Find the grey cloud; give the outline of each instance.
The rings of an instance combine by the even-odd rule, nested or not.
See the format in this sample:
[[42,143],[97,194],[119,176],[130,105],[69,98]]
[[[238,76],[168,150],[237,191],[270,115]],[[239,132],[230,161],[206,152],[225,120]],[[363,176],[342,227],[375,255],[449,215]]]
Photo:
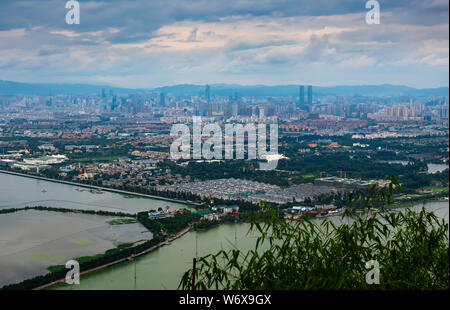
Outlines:
[[67,50],[66,48],[54,47],[42,47],[38,52],[38,56],[47,56],[59,54],[63,54],[63,53],[67,52]]
[[[381,25],[369,26],[365,24],[365,0],[225,0],[221,1],[201,0],[105,0],[89,1],[81,0],[81,25],[69,25],[65,23],[65,0],[22,1],[0,0],[0,30],[26,28],[24,36],[12,36],[0,43],[0,53],[8,53],[8,49],[18,50],[15,58],[3,60],[0,72],[3,77],[29,76],[73,79],[78,76],[103,76],[147,76],[147,81],[176,83],[176,79],[188,81],[216,77],[241,82],[240,76],[271,79],[292,79],[298,72],[316,78],[334,70],[342,70],[334,65],[358,56],[365,56],[376,61],[377,79],[393,76],[417,81],[423,73],[428,78],[435,73],[439,81],[449,82],[440,72],[448,72],[448,67],[442,66],[433,71],[425,64],[394,69],[382,65],[383,60],[394,62],[411,56],[416,49],[425,47],[426,40],[433,40],[441,44],[448,42],[448,0],[419,1],[415,0],[380,0],[381,12]],[[233,42],[222,48],[188,51],[173,51],[165,53],[143,49],[132,49],[122,50],[111,48],[110,43],[125,43],[144,42],[151,38],[162,37],[156,31],[165,25],[170,25],[178,21],[188,21],[191,27],[190,41],[208,35],[217,39],[220,31],[197,32],[195,22],[221,21],[233,23],[233,18],[254,20],[263,31],[272,25],[264,25],[259,16],[269,16],[282,27],[291,27],[287,22],[279,21],[276,17],[288,17],[299,16],[306,22],[301,25],[304,29],[315,30],[327,27],[350,28],[354,30],[323,36],[315,36],[301,46],[294,45],[303,44],[275,37],[265,38],[258,42]],[[72,37],[61,34],[52,34],[51,31],[73,31],[80,36]],[[433,50],[428,54],[434,57],[447,57]],[[149,44],[145,47],[165,47],[165,44]],[[343,74],[339,72],[329,77],[339,79]],[[81,62],[76,66],[69,66],[73,60]],[[365,72],[361,69],[354,74],[364,76]],[[163,34],[168,38],[173,38],[174,34]],[[109,32],[112,27],[119,32]],[[143,83],[141,77],[135,82]],[[97,35],[89,33],[103,31]]]
[[198,29],[196,26],[191,32],[187,40],[189,42],[196,42],[197,40],[197,35]]
[[[202,21],[216,21],[228,16],[309,16],[330,15],[365,12],[365,2],[360,0],[224,0],[220,1],[198,0],[114,0],[80,1],[81,13],[81,25],[65,25],[65,0],[45,0],[32,2],[20,0],[1,0],[0,5],[0,30],[41,26],[62,30],[72,30],[81,32],[102,30],[112,27],[119,29],[119,33],[104,37],[112,42],[139,42],[152,37],[155,31],[164,25],[183,20]],[[405,0],[389,1],[380,1],[382,11],[398,10],[409,16],[420,15],[423,20],[436,21],[436,14],[443,14],[441,10],[448,11],[448,7],[442,0],[429,1]]]
[[324,51],[329,48],[328,36],[327,35],[320,37],[314,35],[312,36],[311,36],[309,45],[307,46],[302,54],[302,56],[305,61],[312,62],[322,60]]
[[279,41],[276,41],[260,43],[254,43],[240,42],[229,45],[226,49],[227,52],[234,52],[246,50],[251,50],[260,49],[266,47],[284,46],[291,45],[296,45],[299,43],[296,41],[283,40]]

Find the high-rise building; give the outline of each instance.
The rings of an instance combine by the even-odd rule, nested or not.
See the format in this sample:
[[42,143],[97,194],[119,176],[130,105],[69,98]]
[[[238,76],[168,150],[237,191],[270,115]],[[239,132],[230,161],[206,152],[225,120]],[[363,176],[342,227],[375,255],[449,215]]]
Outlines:
[[161,107],[165,107],[165,95],[164,93],[160,93],[160,105]]
[[299,87],[299,98],[298,105],[300,106],[304,105],[304,86],[302,85],[300,86]]
[[210,103],[210,86],[208,85],[206,85],[205,90],[205,99],[207,103]]
[[232,105],[232,116],[236,117],[237,115],[238,117],[238,105],[235,101]]
[[312,98],[313,96],[312,91],[312,87],[313,86],[309,85],[307,91],[308,91],[307,98],[308,96],[307,100],[309,101],[307,101],[308,105],[312,105]]
[[264,108],[261,108],[260,106],[259,111],[259,118],[262,119],[265,117]]
[[416,116],[416,112],[414,108],[409,108],[406,106],[393,106],[391,107],[385,107],[384,110],[384,114],[391,120],[407,120],[411,118],[415,118]]
[[442,119],[449,119],[449,106],[445,104],[443,105],[441,105],[438,109],[439,117]]
[[414,108],[416,112],[417,115],[422,115],[425,110],[425,105],[421,103],[417,102],[411,104],[412,108]]
[[194,116],[201,116],[201,109],[198,104],[194,104],[193,113]]

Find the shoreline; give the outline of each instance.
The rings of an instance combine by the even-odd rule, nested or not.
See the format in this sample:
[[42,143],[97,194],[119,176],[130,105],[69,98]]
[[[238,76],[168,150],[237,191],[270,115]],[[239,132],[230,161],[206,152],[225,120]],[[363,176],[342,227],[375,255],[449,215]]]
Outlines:
[[449,202],[449,200],[443,200],[439,198],[426,198],[415,201],[410,201],[400,202],[397,204],[392,204],[393,208],[392,206],[393,209],[402,208],[408,207],[421,204],[423,205],[428,203],[445,202]]
[[[173,241],[181,237],[185,234],[190,231],[193,226],[193,222],[187,227],[180,231],[175,235],[143,251],[129,256],[109,263],[100,266],[84,271],[80,272],[80,277],[87,274],[98,271],[123,262],[130,261],[130,259],[134,259],[137,257],[144,255],[157,249],[165,245],[169,245]],[[65,283],[65,278],[63,278],[38,287],[31,289],[34,290],[42,290],[50,287],[60,283]]]
[[137,196],[154,199],[178,203],[185,205],[194,205],[201,206],[201,203],[192,202],[188,202],[180,200],[158,196],[128,191],[99,186],[97,186],[86,184],[74,182],[55,179],[34,175],[16,172],[5,170],[0,169],[0,173],[24,177],[41,180],[63,184],[81,187],[92,189],[94,189],[121,194]]

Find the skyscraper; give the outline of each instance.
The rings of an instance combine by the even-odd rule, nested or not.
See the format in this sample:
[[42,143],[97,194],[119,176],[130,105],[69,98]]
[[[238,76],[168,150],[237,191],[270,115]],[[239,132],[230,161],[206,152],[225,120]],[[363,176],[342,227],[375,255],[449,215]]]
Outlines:
[[207,103],[210,103],[210,86],[208,85],[206,85],[205,92],[205,99]]
[[299,98],[298,105],[300,106],[304,105],[304,86],[302,85],[300,86],[299,87]]
[[238,117],[238,105],[235,101],[232,105],[232,116],[236,117],[237,115]]
[[308,87],[308,95],[307,93],[308,99],[307,97],[308,102],[307,100],[308,105],[312,105],[312,98],[313,96],[312,91],[312,87],[310,84]]
[[259,108],[259,118],[262,119],[265,117],[264,108]]
[[164,93],[160,93],[160,105],[161,107],[165,107],[165,95]]

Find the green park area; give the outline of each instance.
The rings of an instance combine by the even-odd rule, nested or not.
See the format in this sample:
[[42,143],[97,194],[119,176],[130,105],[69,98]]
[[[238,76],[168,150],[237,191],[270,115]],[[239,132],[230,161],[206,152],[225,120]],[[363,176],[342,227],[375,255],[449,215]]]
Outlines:
[[448,192],[449,188],[448,187],[436,186],[428,186],[423,188],[424,191],[430,191],[434,193]]
[[134,219],[130,218],[124,218],[120,219],[116,219],[106,222],[110,225],[116,225],[129,224],[138,223],[138,221]]

